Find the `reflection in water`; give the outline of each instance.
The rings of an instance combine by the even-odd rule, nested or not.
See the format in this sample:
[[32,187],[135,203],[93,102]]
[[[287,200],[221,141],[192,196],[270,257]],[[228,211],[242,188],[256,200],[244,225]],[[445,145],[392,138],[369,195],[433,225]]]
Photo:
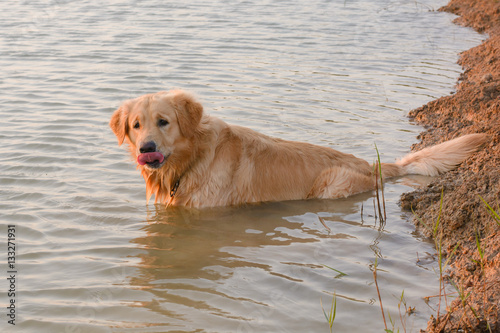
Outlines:
[[[143,302],[142,306],[158,314],[164,321],[157,324],[186,330],[189,322],[197,328],[202,323],[201,327],[235,331],[262,330],[275,331],[276,320],[291,321],[305,329],[324,326],[321,309],[309,305],[304,308],[301,304],[318,304],[321,297],[331,297],[332,289],[325,290],[332,282],[345,281],[337,294],[347,302],[364,303],[367,307],[371,306],[374,297],[370,279],[371,273],[369,267],[375,255],[382,257],[382,250],[379,245],[385,231],[374,223],[368,225],[362,222],[361,205],[371,202],[371,194],[367,193],[343,200],[317,200],[271,203],[241,207],[215,208],[199,210],[179,207],[166,209],[159,205],[149,212],[144,236],[132,240],[146,251],[140,255],[139,273],[130,280],[132,286],[149,292],[154,296],[151,301]],[[323,265],[348,272],[350,277],[346,278]],[[328,232],[319,219],[320,215],[332,231]],[[368,281],[363,286],[359,279]],[[299,317],[293,312],[300,312]]]
[[[155,211],[151,211],[148,217],[148,225],[144,228],[147,233],[146,237],[133,240],[145,246],[151,255],[148,261],[143,261],[143,268],[168,269],[169,278],[178,277],[183,277],[194,272],[201,274],[210,262],[234,263],[238,261],[230,251],[233,247],[245,248],[271,246],[287,246],[293,243],[305,243],[318,242],[318,238],[339,238],[352,237],[342,234],[332,234],[328,235],[327,230],[322,227],[317,217],[317,227],[325,230],[315,229],[300,222],[300,217],[305,215],[308,220],[312,220],[311,215],[323,215],[328,214],[332,217],[338,216],[341,222],[343,216],[359,212],[358,202],[351,202],[347,205],[343,205],[333,200],[301,201],[268,203],[243,207],[223,207],[199,210],[192,210],[181,207],[173,207],[166,209],[161,206],[155,206]],[[337,213],[324,213],[333,211]],[[353,223],[348,221],[342,221],[348,223]]]

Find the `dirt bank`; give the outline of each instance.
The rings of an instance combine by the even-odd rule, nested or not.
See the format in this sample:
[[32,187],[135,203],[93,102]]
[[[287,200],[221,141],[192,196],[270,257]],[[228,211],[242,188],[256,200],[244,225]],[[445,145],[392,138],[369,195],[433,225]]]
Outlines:
[[[496,221],[482,201],[481,196],[499,213],[500,198],[500,2],[496,0],[451,0],[448,5],[440,9],[458,15],[456,23],[471,27],[485,34],[485,41],[480,45],[462,53],[459,62],[464,71],[458,80],[456,93],[436,100],[410,112],[410,117],[428,129],[418,137],[423,141],[413,146],[415,150],[465,134],[482,132],[491,134],[491,141],[478,153],[466,161],[457,170],[444,174],[425,188],[402,195],[402,207],[408,210],[412,208],[425,224],[433,225],[439,218],[441,192],[443,194],[442,210],[437,239],[442,238],[443,250],[452,261],[446,279],[455,285],[460,292],[455,294],[456,300],[448,299],[447,312],[442,311],[428,322],[427,332],[500,332],[500,221]],[[429,236],[432,232],[416,218],[417,230]],[[447,305],[442,297],[442,310]]]

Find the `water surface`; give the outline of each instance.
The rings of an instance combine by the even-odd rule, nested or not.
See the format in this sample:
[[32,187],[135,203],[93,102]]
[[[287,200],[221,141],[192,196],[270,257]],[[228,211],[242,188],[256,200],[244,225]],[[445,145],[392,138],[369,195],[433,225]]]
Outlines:
[[[4,309],[0,321],[1,331],[17,332],[328,332],[320,301],[329,309],[334,292],[337,296],[337,316],[334,327],[337,332],[383,331],[383,324],[372,272],[376,257],[379,267],[379,284],[385,309],[398,319],[398,299],[403,291],[408,305],[417,309],[408,319],[407,329],[417,333],[434,311],[421,298],[438,292],[432,244],[418,237],[397,204],[400,195],[420,179],[396,179],[386,186],[387,222],[383,227],[375,217],[371,192],[347,199],[288,202],[203,210],[170,209],[146,203],[144,183],[124,148],[119,148],[107,124],[113,111],[126,99],[161,90],[183,88],[197,93],[208,113],[273,136],[328,146],[374,161],[376,143],[384,160],[391,161],[407,152],[421,130],[405,117],[409,110],[452,91],[460,69],[456,64],[457,53],[479,43],[481,37],[468,29],[452,25],[453,15],[432,11],[446,2],[377,0],[339,1],[188,1],[180,2],[144,1],[23,1],[0,5],[0,104],[0,202],[1,244],[7,244],[6,225],[17,226],[17,325],[8,325]],[[2,260],[0,289],[7,290],[7,264]],[[8,303],[6,292],[1,292],[3,305]],[[319,220],[323,218],[331,233]]]

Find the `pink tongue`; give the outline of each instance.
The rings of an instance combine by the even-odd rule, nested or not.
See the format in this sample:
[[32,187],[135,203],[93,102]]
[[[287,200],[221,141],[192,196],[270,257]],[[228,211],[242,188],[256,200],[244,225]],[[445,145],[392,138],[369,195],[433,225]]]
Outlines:
[[140,165],[144,165],[147,163],[151,163],[157,161],[160,163],[162,163],[164,159],[164,155],[158,152],[152,152],[150,153],[143,153],[138,156],[137,160]]

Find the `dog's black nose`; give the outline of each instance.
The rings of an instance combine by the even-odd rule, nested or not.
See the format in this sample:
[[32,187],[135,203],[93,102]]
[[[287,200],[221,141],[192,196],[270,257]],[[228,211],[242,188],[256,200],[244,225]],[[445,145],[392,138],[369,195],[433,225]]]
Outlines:
[[148,153],[155,152],[156,150],[156,145],[154,141],[150,141],[145,143],[140,147],[140,153]]

